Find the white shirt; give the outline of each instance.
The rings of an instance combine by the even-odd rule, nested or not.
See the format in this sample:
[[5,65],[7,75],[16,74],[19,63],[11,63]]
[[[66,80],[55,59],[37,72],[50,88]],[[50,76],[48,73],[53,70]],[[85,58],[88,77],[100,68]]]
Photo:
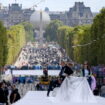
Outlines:
[[89,71],[86,69],[84,69],[85,76],[86,78],[89,74]]

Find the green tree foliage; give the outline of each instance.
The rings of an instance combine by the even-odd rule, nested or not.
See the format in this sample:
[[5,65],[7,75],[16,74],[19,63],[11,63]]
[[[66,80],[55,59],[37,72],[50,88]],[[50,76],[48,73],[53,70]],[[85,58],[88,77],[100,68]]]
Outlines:
[[33,41],[31,42],[35,41],[34,32],[34,30],[33,25],[28,22],[25,22],[20,24],[23,25],[25,30],[26,36],[26,42]]
[[[80,63],[83,63],[85,59],[86,60],[89,60],[89,57],[88,57],[90,53],[89,50],[90,47],[89,46],[81,47],[78,46],[77,48],[77,45],[83,45],[90,41],[90,30],[91,26],[89,25],[85,25],[83,26],[79,26],[72,28],[74,27],[65,26],[59,27],[57,37],[58,35],[58,42],[66,51],[69,56],[74,60]],[[73,47],[74,46],[76,47]]]
[[8,29],[6,29],[3,25],[1,21],[0,24],[0,66],[4,66],[6,64],[13,64],[16,60],[21,50],[21,49],[26,43],[30,41],[34,41],[35,40],[34,37],[34,33],[33,26],[29,23],[27,23],[27,22],[12,26]]
[[100,13],[101,14],[99,14],[96,16],[92,25],[91,32],[91,39],[94,40],[94,39],[97,40],[99,41],[97,41],[93,44],[91,46],[92,50],[91,48],[91,53],[93,54],[92,58],[92,62],[95,64],[105,64],[105,58],[104,60],[105,56],[105,8],[103,8]]
[[26,42],[25,31],[23,26],[21,25],[16,25],[11,27],[9,28],[11,29],[7,30],[7,39],[8,37],[7,43],[8,51],[7,56],[7,60],[6,64],[12,64],[16,59],[16,58],[18,55],[21,49],[25,44]]
[[58,28],[57,36],[58,42],[61,46],[62,47],[65,49],[66,49],[67,54],[70,56],[70,54],[72,58],[73,57],[72,54],[73,56],[72,52],[73,53],[71,49],[72,45],[73,33],[73,28],[68,26],[62,26]]
[[47,27],[45,31],[44,38],[45,36],[47,40],[50,41],[57,41],[57,31],[59,27],[63,25],[63,23],[62,22],[58,20],[55,20],[51,22]]
[[0,23],[0,66],[4,66],[7,56],[6,57],[7,51],[7,38],[6,29],[3,25],[1,21]]
[[[90,46],[86,45],[87,43],[91,43],[90,36],[91,36],[90,32],[91,26],[89,25],[85,25],[83,26],[78,26],[74,28],[73,43],[73,47],[74,45],[73,50],[74,60],[80,63],[81,63],[85,62],[83,61],[86,60],[90,61],[90,58],[89,60],[90,56],[90,48],[89,50]],[[78,46],[79,45],[81,46]]]
[[[48,29],[46,29],[46,35],[49,40],[53,40],[57,39],[58,43],[64,48],[69,56],[75,61],[79,63],[83,63],[86,60],[90,62],[90,63],[94,65],[101,64],[105,64],[105,33],[105,9],[104,7],[96,17],[95,17],[92,25],[87,25],[72,27],[72,28],[68,26],[62,26],[56,29],[56,33],[55,31],[53,32],[54,29],[52,27],[53,25],[53,23],[51,23],[52,25],[49,25]],[[48,30],[52,29],[51,30],[51,31]],[[48,34],[49,33],[51,34]]]

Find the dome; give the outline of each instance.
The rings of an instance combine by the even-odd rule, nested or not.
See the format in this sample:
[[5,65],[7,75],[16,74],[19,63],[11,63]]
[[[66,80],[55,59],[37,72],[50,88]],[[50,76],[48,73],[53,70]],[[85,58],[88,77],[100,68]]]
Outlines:
[[45,12],[44,11],[36,11],[31,15],[30,20],[30,21],[34,26],[34,28],[38,28],[39,30],[40,24],[40,18],[41,12],[42,12],[42,27],[45,28],[46,28],[46,24],[47,26],[50,22],[50,16]]

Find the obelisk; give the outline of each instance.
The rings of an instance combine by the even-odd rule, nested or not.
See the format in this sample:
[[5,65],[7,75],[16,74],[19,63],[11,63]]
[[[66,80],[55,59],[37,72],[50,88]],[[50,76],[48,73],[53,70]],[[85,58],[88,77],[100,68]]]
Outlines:
[[42,11],[40,11],[40,27],[39,32],[40,34],[38,35],[40,36],[39,39],[40,37],[39,41],[41,45],[43,42],[43,20]]

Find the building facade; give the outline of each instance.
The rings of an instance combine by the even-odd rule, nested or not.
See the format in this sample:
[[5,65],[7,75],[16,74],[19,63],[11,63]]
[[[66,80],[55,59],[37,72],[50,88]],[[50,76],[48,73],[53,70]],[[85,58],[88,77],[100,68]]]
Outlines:
[[82,2],[75,2],[75,4],[71,9],[70,7],[69,11],[63,12],[54,12],[48,11],[48,8],[47,11],[49,14],[51,18],[51,20],[56,20],[54,19],[60,20],[66,25],[70,26],[74,26],[86,24],[92,24],[93,20],[94,17],[92,12],[91,11],[90,7],[85,7],[84,3]]
[[6,8],[0,9],[0,20],[4,22],[4,24],[6,27],[10,27],[10,26],[18,24],[22,22],[27,22],[25,21],[29,22],[30,21],[30,17],[31,15],[34,11],[35,10],[27,9],[22,9],[22,5],[20,5],[16,3],[13,4],[8,6],[10,7]]
[[92,24],[93,20],[93,15],[90,9],[90,7],[85,7],[84,3],[82,2],[75,2],[75,4],[73,8],[70,8],[70,9],[67,13],[68,18],[69,22],[68,20],[68,25],[73,26],[87,24]]
[[[90,7],[86,7],[83,2],[75,2],[75,4],[71,9],[70,7],[69,11],[61,12],[57,12],[49,11],[49,8],[45,8],[45,10],[50,16],[51,20],[59,20],[63,22],[65,24],[63,25],[74,26],[86,24],[92,24],[94,16],[94,15],[91,11]],[[22,9],[22,5],[17,4],[19,3],[16,3],[9,5],[9,7],[5,8],[7,7],[3,8],[3,7],[0,3],[0,20],[3,21],[5,26],[7,27],[23,22],[28,22],[30,21],[30,17],[34,11],[35,10],[29,9]]]

